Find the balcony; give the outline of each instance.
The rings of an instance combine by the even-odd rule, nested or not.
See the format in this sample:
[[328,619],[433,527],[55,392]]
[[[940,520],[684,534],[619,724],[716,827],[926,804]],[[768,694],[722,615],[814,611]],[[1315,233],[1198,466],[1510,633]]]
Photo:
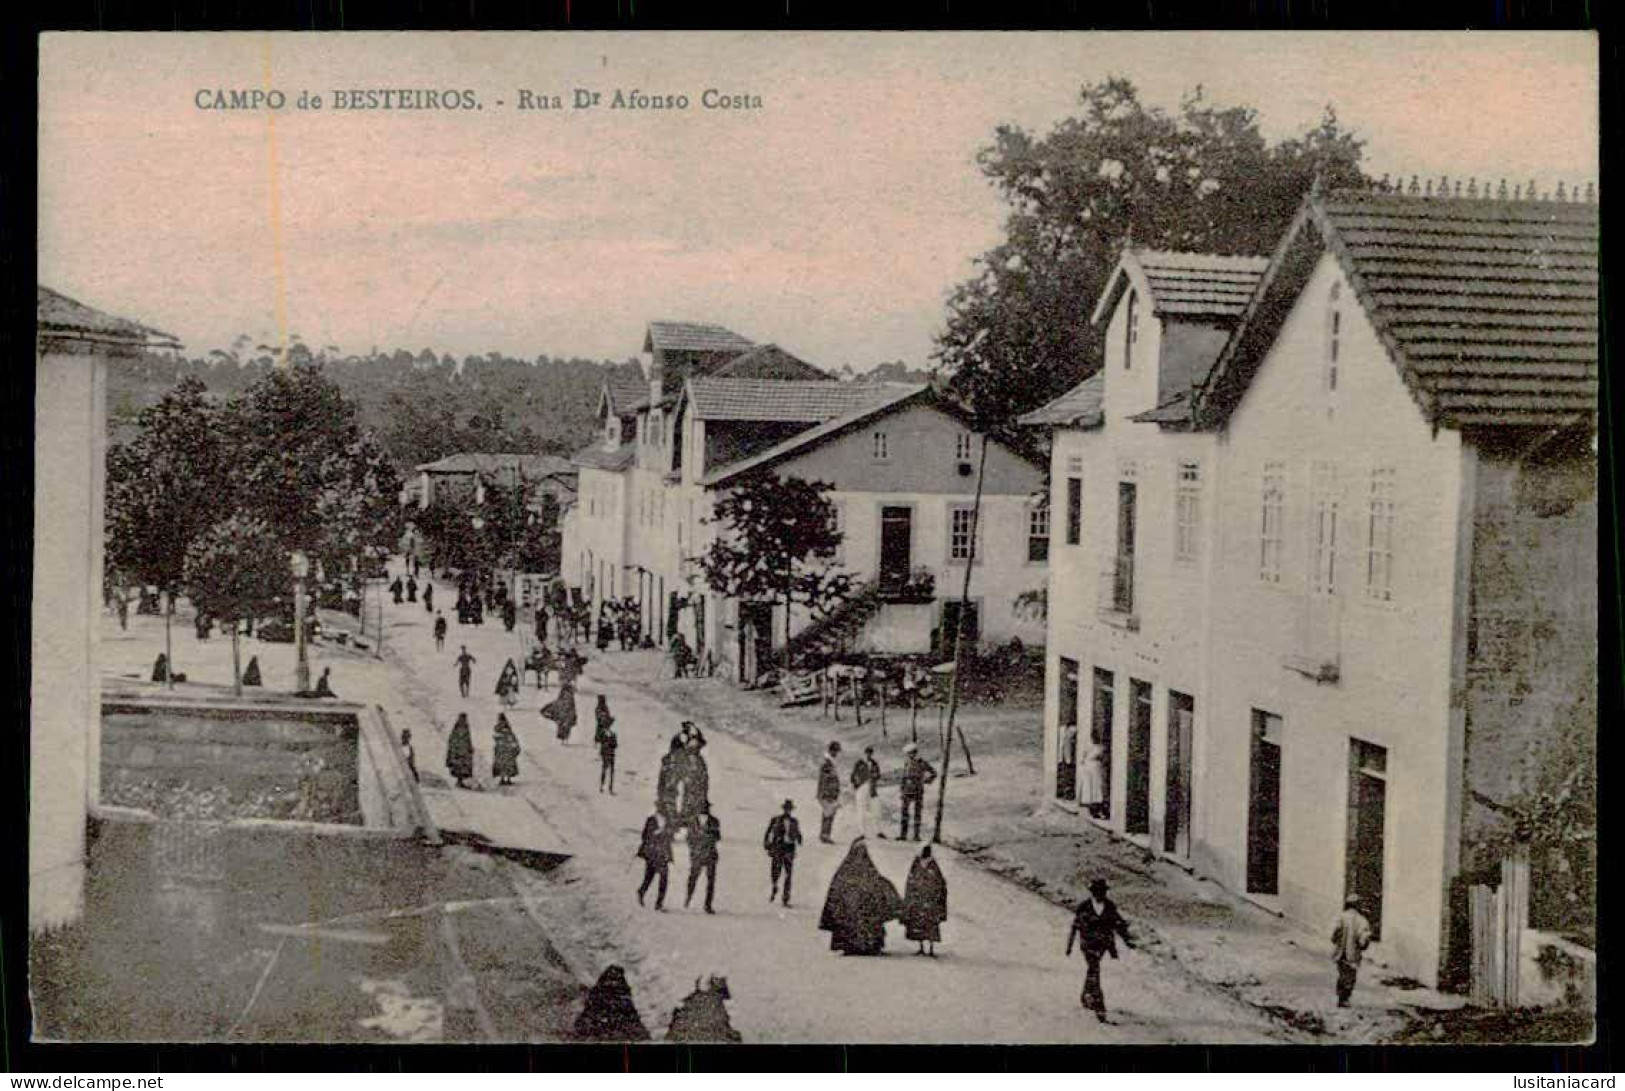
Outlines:
[[890,603],[929,603],[935,600],[935,575],[929,568],[917,567],[905,574],[898,572],[883,572],[877,582],[876,591],[880,601]]
[[1099,596],[1099,614],[1102,620],[1112,625],[1132,631],[1139,630],[1139,619],[1135,609],[1134,558],[1132,554],[1113,557],[1101,574]]

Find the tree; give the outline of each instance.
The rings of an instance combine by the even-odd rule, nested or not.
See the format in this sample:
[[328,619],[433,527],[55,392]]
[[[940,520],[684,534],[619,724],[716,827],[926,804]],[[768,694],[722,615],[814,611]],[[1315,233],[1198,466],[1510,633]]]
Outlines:
[[290,578],[287,554],[280,548],[269,525],[262,520],[240,515],[231,515],[216,523],[191,543],[185,555],[185,579],[189,596],[200,611],[230,623],[232,637],[234,694],[241,695],[240,641],[241,622],[263,616],[274,609]]
[[[934,356],[948,393],[966,407],[983,442],[971,526],[978,527],[988,437],[1015,440],[1017,416],[1069,389],[1099,365],[1104,332],[1089,323],[1089,312],[1125,245],[1245,255],[1272,249],[1311,185],[1359,185],[1362,142],[1342,129],[1329,106],[1316,129],[1270,148],[1250,107],[1214,107],[1198,89],[1184,99],[1176,115],[1145,104],[1129,80],[1111,78],[1081,88],[1079,114],[1061,122],[1043,139],[1015,126],[1001,126],[978,158],[982,171],[1010,206],[1005,239],[978,259],[976,273],[950,295],[945,329],[937,338]],[[973,572],[966,565],[933,837],[940,840],[959,691],[959,668]]]
[[184,584],[187,550],[209,525],[212,511],[231,502],[230,480],[225,472],[228,461],[220,411],[208,400],[202,380],[185,376],[167,395],[137,416],[138,432],[130,442],[110,447],[107,458],[106,532],[108,566],[123,576],[157,587],[164,596],[166,658],[174,672],[170,627],[174,598]]
[[786,611],[785,670],[791,668],[789,636],[794,605],[801,604],[817,615],[826,614],[848,596],[851,578],[832,566],[841,541],[833,505],[827,497],[831,484],[762,472],[749,475],[717,503],[714,515],[706,522],[720,527],[707,549],[694,560],[711,590],[721,595],[744,600],[763,599],[783,604]]

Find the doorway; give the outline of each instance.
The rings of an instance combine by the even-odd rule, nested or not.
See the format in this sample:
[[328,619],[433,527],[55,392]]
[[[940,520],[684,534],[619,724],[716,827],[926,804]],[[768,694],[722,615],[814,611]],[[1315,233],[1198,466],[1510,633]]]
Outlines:
[[1280,716],[1254,709],[1253,715],[1251,750],[1246,891],[1274,896],[1279,890],[1280,805],[1282,722]]
[[936,642],[936,649],[941,659],[949,659],[955,655],[956,639],[959,634],[962,605],[966,607],[964,614],[964,635],[968,653],[975,648],[979,639],[979,602],[975,600],[965,604],[956,598],[942,602],[941,622]]
[[772,663],[772,620],[773,604],[764,602],[746,602],[739,605],[738,647],[739,678],[746,684],[754,684],[762,671],[766,670]]
[[881,531],[879,569],[879,578],[882,586],[899,586],[907,583],[912,561],[912,508],[905,506],[883,506],[881,510]]
[[1386,748],[1351,738],[1346,857],[1346,894],[1360,897],[1360,910],[1370,923],[1373,940],[1379,939],[1382,915],[1386,781]]
[[1055,795],[1057,799],[1073,801],[1077,796],[1077,784],[1076,780],[1078,745],[1079,666],[1078,661],[1062,657],[1059,662],[1058,723],[1060,734]]
[[1125,832],[1132,834],[1149,834],[1151,766],[1152,690],[1151,684],[1132,678],[1127,741],[1127,764],[1125,782]]
[[1190,695],[1169,691],[1168,745],[1164,810],[1164,851],[1188,858],[1191,854],[1192,766],[1194,700]]
[[1101,787],[1101,802],[1098,808],[1098,818],[1107,819],[1111,818],[1113,769],[1112,759],[1114,704],[1114,676],[1112,672],[1097,668],[1094,672],[1094,681],[1091,730],[1100,748]]

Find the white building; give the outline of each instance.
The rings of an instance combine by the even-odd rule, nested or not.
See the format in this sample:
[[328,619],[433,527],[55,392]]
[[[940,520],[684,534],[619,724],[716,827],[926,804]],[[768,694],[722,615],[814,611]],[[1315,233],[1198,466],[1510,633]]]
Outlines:
[[[1074,487],[1082,494],[1077,546],[1057,543],[1051,586],[1045,795],[1053,799],[1065,721],[1110,724],[1111,826],[1292,917],[1320,928],[1354,892],[1377,928],[1385,962],[1427,983],[1460,979],[1464,933],[1460,877],[1492,864],[1508,810],[1573,773],[1543,754],[1583,755],[1595,742],[1597,282],[1595,205],[1346,193],[1306,200],[1220,349],[1188,369],[1170,353],[1178,317],[1159,304],[1158,256],[1127,254],[1105,301],[1112,322],[1103,372],[1031,419],[1056,426],[1053,471],[1058,522]],[[1587,910],[1583,855],[1535,861],[1535,927],[1575,927]],[[1562,905],[1539,890],[1574,890]]]

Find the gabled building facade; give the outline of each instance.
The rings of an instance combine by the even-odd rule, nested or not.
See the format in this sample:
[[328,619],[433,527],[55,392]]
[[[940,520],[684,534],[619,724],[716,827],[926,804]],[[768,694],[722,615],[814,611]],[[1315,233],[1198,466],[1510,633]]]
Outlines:
[[[1148,385],[1119,401],[1112,383],[1135,388],[1107,359],[1096,435],[1142,424],[1172,488],[1136,518],[1135,587],[1154,582],[1184,611],[1188,631],[1176,640],[1149,587],[1132,647],[1116,627],[1079,629],[1067,619],[1085,612],[1058,549],[1052,585],[1048,767],[1056,765],[1069,690],[1059,657],[1076,656],[1085,695],[1101,666],[1112,673],[1111,705],[1112,825],[1274,909],[1319,928],[1350,893],[1360,897],[1386,963],[1427,983],[1459,980],[1466,932],[1462,885],[1504,851],[1508,813],[1594,757],[1596,668],[1597,213],[1590,203],[1423,198],[1366,192],[1311,196],[1293,222],[1212,361],[1151,398]],[[1534,927],[1584,927],[1587,882],[1584,850],[1534,862]],[[1131,471],[1116,447],[1091,461],[1085,428],[1058,428],[1054,472],[1062,491],[1072,457],[1121,499]],[[1085,506],[1083,537],[1121,558],[1122,514]],[[1189,839],[1168,838],[1170,799],[1188,814]],[[1155,560],[1160,536],[1165,554],[1199,551],[1188,573]],[[1151,791],[1141,788],[1127,752],[1149,752]]]

